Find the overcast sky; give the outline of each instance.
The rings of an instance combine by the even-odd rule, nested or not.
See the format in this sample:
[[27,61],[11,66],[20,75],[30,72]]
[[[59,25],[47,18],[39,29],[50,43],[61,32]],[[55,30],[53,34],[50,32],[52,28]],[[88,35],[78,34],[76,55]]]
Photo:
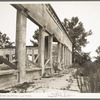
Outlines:
[[[95,49],[96,51],[96,49],[100,44],[100,36],[99,38],[100,30],[100,2],[77,2],[79,1],[72,2],[66,1],[68,2],[59,2],[61,3],[55,2],[56,3],[52,2],[50,3],[54,9],[58,16],[61,21],[63,21],[64,17],[65,18],[71,19],[74,15],[75,18],[77,16],[82,23],[83,21],[83,24],[85,28],[86,31],[89,31],[91,29],[93,33],[91,36],[87,37],[87,38],[89,42],[85,48],[83,48],[83,51],[87,52],[91,52],[91,57],[96,56]],[[15,41],[16,25],[16,12],[15,7],[14,9],[11,5],[3,3],[4,4],[0,3],[0,31],[7,34],[10,37],[11,41]],[[27,23],[27,45],[33,45],[30,43],[30,39],[32,39],[32,35],[34,34],[34,29],[35,31],[38,27],[35,24],[28,20]]]

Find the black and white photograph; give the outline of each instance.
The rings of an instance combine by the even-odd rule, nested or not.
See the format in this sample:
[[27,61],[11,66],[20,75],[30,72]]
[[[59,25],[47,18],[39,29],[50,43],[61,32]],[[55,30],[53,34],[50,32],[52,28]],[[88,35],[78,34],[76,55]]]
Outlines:
[[40,1],[38,2],[30,2],[0,2],[0,98],[15,98],[19,97],[26,98],[64,98],[81,97],[85,98],[89,97],[93,98],[95,97],[99,98],[100,88],[100,1],[63,1],[55,2],[51,1],[45,2]]

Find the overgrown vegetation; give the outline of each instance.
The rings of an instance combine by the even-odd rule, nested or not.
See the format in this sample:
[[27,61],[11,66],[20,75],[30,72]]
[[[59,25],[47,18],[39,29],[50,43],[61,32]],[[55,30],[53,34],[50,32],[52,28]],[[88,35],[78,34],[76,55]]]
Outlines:
[[85,93],[100,93],[100,46],[96,49],[97,55],[97,57],[95,57],[96,59],[94,62],[88,61],[81,66],[77,67],[76,77],[79,89],[80,89],[80,92]]
[[96,60],[93,62],[91,61],[90,52],[87,53],[82,51],[82,47],[85,47],[88,42],[86,37],[92,34],[92,32],[90,29],[87,33],[85,30],[82,22],[79,22],[79,18],[77,17],[72,17],[71,20],[70,20],[66,18],[65,17],[64,22],[62,22],[63,25],[66,30],[71,38],[73,42],[73,66],[77,68],[77,71],[75,76],[73,76],[77,79],[77,83],[80,90],[80,92],[85,93],[99,93],[100,91],[100,46],[96,49],[97,55],[95,58]]
[[86,63],[82,66],[77,68],[76,78],[77,80],[78,86],[80,90],[80,92],[85,93],[99,93],[100,91],[100,63],[94,62],[90,63],[92,62],[88,62]]

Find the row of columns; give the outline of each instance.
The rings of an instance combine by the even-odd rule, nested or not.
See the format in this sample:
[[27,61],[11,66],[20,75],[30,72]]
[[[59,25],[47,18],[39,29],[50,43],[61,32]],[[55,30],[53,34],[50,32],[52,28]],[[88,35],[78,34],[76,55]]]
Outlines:
[[68,47],[64,45],[59,42],[58,41],[58,46],[57,51],[58,49],[57,53],[58,51],[58,60],[57,60],[60,66],[61,66],[61,62],[62,64],[62,69],[64,69],[64,68],[69,66],[72,65],[72,53],[68,48]]
[[[18,10],[17,12],[17,16],[16,31],[16,44],[15,55],[16,59],[18,62],[17,61],[17,65],[19,72],[18,76],[18,81],[21,83],[27,81],[25,80],[26,74],[26,68],[25,64],[26,58],[26,32],[27,16],[27,12],[21,11]],[[42,70],[41,74],[43,75],[45,70],[44,66],[45,62],[45,57],[47,61],[49,59],[50,59],[49,64],[51,68],[51,73],[53,69],[52,62],[53,64],[52,57],[52,50],[53,48],[52,44],[53,40],[53,37],[54,36],[50,35],[46,37],[45,35],[46,33],[44,29],[40,27],[39,28],[39,34],[38,43],[39,41],[38,47],[38,51],[39,55],[38,64],[42,69]],[[58,62],[60,67],[61,65],[61,61],[63,64],[63,69],[66,65],[67,67],[67,60],[69,59],[68,56],[67,48],[59,42],[58,43]],[[34,58],[31,60],[34,61]],[[33,53],[34,55],[34,51],[33,49]],[[70,55],[71,57],[71,54]],[[70,59],[71,61],[71,58]]]

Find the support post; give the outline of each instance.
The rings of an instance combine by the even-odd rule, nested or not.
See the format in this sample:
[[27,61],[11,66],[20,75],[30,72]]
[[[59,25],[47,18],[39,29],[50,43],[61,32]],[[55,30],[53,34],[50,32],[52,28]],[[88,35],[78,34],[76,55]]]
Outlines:
[[66,47],[66,66],[68,66],[69,57],[68,54],[68,47]]
[[32,61],[33,63],[35,58],[34,55],[34,48],[32,48]]
[[24,11],[18,11],[17,9],[17,15],[16,30],[16,48],[15,53],[16,57],[15,55],[17,62],[18,60],[17,65],[17,67],[19,71],[18,78],[18,82],[22,83],[26,81],[25,77],[26,79],[26,69],[25,65],[26,57],[26,29],[27,15]]
[[70,55],[71,59],[70,57],[71,61],[70,63],[72,66],[72,53],[71,51],[71,57]]
[[49,58],[48,57],[48,36],[46,36],[45,39],[45,64],[46,62]]
[[43,77],[44,71],[44,54],[45,40],[44,32],[43,28],[39,28],[39,42],[38,49],[39,53],[38,51],[39,55],[39,57],[38,61],[39,59],[38,63],[41,68],[42,66],[42,73],[41,73]]
[[10,49],[9,61],[11,62],[12,60],[12,54]]
[[61,59],[61,44],[62,43],[58,42],[58,64],[59,64],[58,66],[60,69],[61,65],[60,63]]
[[48,60],[50,57],[50,64],[51,70],[51,74],[53,74],[53,67],[52,62],[53,64],[52,60],[53,62],[52,57],[52,53],[53,49],[52,51],[53,47],[52,43],[53,39],[53,36],[49,35],[51,36],[48,36]]
[[66,52],[67,54],[66,50],[66,46],[64,46],[64,50],[65,54],[64,56],[65,62],[64,60],[65,66],[66,68]]
[[62,58],[63,62],[62,60],[63,64],[63,70],[65,66],[64,63],[64,45],[62,45]]

